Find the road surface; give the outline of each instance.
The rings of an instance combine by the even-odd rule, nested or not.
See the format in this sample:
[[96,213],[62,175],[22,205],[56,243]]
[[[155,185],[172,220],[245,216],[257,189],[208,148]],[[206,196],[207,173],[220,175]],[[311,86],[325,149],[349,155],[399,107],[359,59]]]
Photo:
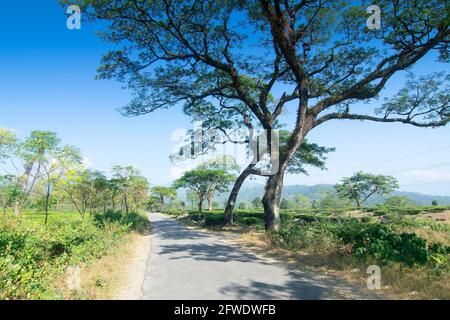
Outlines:
[[152,224],[151,251],[143,285],[143,300],[257,300],[306,299],[310,300],[323,299],[364,299],[369,297],[359,293],[357,288],[337,279],[294,269],[281,262],[274,261],[257,255],[231,244],[224,235],[211,232],[205,232],[194,230],[185,226],[174,220],[158,214],[149,214]]

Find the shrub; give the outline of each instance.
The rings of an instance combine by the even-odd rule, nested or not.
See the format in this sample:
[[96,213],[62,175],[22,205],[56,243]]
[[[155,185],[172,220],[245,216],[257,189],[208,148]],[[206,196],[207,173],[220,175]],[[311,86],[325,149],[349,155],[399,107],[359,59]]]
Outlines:
[[428,245],[426,240],[412,233],[397,233],[392,227],[378,223],[366,223],[354,218],[346,219],[336,219],[325,221],[319,221],[296,223],[295,222],[285,223],[280,231],[271,233],[272,240],[276,245],[292,249],[304,249],[315,252],[326,251],[336,249],[340,246],[345,245],[351,247],[354,255],[362,259],[373,259],[380,263],[388,263],[397,262],[410,267],[417,265],[423,265],[432,260],[436,260],[436,254],[443,255],[449,254],[448,247],[441,244]]
[[46,227],[38,220],[34,221],[28,218],[18,219],[0,218],[0,299],[56,299],[62,297],[51,288],[51,280],[63,273],[67,265],[90,261],[106,254],[124,239],[124,235],[131,229],[138,229],[148,223],[142,215],[130,214],[126,216],[122,216],[116,213],[110,213],[103,215],[95,215],[90,219],[81,219],[76,213],[58,214],[52,213],[52,218]]
[[306,224],[288,223],[283,225],[281,229],[277,232],[272,232],[271,237],[272,243],[281,247],[291,249],[307,249],[307,251],[315,253],[322,252],[327,252],[335,249],[341,244],[338,238],[320,224]]

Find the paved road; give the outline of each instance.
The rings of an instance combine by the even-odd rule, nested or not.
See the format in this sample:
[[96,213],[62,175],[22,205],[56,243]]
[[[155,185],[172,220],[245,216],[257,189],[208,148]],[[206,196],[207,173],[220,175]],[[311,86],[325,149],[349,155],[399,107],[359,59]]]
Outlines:
[[150,300],[180,300],[184,299],[197,300],[225,300],[232,299],[247,300],[272,299],[270,300],[289,299],[342,299],[346,298],[363,299],[356,288],[340,281],[324,276],[304,272],[292,269],[280,262],[273,261],[246,251],[231,244],[220,234],[199,231],[188,228],[173,220],[157,214],[151,214],[152,227],[151,252],[143,285],[143,299]]

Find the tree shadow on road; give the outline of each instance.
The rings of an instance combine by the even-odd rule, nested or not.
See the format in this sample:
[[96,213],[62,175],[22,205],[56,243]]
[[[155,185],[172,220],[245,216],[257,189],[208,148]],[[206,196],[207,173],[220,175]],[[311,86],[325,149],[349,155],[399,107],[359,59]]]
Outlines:
[[351,299],[377,299],[377,297],[371,297],[360,295],[356,288],[343,282],[326,277],[316,276],[309,274],[294,272],[290,272],[289,275],[290,280],[283,284],[275,284],[256,281],[252,281],[249,285],[233,284],[224,287],[220,290],[222,294],[229,295],[241,300],[269,300],[274,299],[279,300],[283,299],[304,300]]
[[159,220],[155,221],[152,221],[152,234],[159,236],[164,239],[175,240],[189,240],[202,238],[206,238],[209,236],[207,233],[191,230],[175,222],[168,220]]
[[162,255],[169,254],[175,255],[170,260],[191,259],[202,261],[229,262],[229,261],[240,262],[253,262],[257,261],[262,264],[266,263],[256,256],[252,254],[244,252],[229,245],[219,244],[215,243],[211,244],[198,243],[194,244],[190,243],[188,244],[179,244],[163,245],[162,250],[158,253]]

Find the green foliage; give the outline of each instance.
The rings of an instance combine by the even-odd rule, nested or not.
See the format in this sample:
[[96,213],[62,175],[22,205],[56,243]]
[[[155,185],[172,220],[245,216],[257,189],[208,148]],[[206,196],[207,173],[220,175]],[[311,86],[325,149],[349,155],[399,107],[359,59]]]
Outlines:
[[292,209],[293,207],[293,203],[289,200],[285,198],[283,198],[280,203],[280,209],[286,210],[288,209]]
[[5,158],[6,158],[10,157],[13,150],[17,141],[17,138],[14,132],[11,131],[0,127],[0,163]]
[[384,204],[385,206],[396,207],[400,207],[415,206],[416,204],[410,199],[406,196],[392,196],[386,200]]
[[294,249],[294,250],[305,249],[310,252],[314,253],[325,252],[336,249],[340,243],[338,238],[331,232],[325,228],[323,224],[318,223],[314,224],[301,224],[291,222],[283,224],[282,228],[277,232],[271,232],[271,237],[272,243],[283,248]]
[[117,215],[96,216],[91,219],[82,219],[74,212],[61,213],[51,212],[48,226],[43,226],[40,215],[36,213],[28,213],[24,219],[18,219],[7,216],[0,219],[0,299],[57,299],[62,297],[52,286],[55,279],[63,275],[67,266],[91,261],[108,253],[123,240],[126,233],[132,229],[140,229],[149,222],[143,217],[135,214],[124,217]]
[[203,201],[208,198],[212,198],[215,192],[223,192],[228,189],[229,185],[234,181],[236,177],[224,170],[198,169],[194,169],[184,173],[183,176],[176,180],[173,185],[175,189],[183,188],[187,188],[196,194],[199,202],[199,211],[202,210]]
[[[402,232],[400,227],[428,227],[432,230],[448,232],[449,228],[446,224],[403,217],[398,215],[399,219],[390,219],[388,224],[383,224],[375,217],[353,218],[320,213],[310,210],[301,211],[295,210],[283,210],[281,214],[282,226],[280,230],[269,234],[273,244],[285,248],[296,250],[305,250],[312,253],[347,252],[351,251],[351,255],[360,259],[383,264],[398,263],[405,266],[414,267],[422,265],[445,266],[447,256],[450,252],[450,247],[437,243],[430,243],[415,234]],[[234,219],[235,224],[245,227],[264,229],[264,222],[263,213],[259,210],[237,210]],[[224,213],[220,210],[206,213],[200,213],[193,211],[188,214],[188,219],[206,227],[219,228],[223,227]]]
[[263,207],[262,203],[262,199],[258,197],[257,197],[253,199],[251,203],[252,203],[253,210],[254,209],[259,209]]
[[246,207],[246,203],[242,202],[240,204],[239,202],[238,208],[242,210],[245,210],[247,206]]
[[350,245],[355,256],[364,259],[371,259],[379,263],[389,263],[396,262],[411,267],[418,265],[423,265],[435,259],[431,257],[436,254],[447,254],[448,248],[442,245],[428,245],[427,241],[416,235],[411,233],[398,233],[391,227],[378,223],[368,223],[355,219],[350,219],[331,220],[315,221],[307,223],[297,223],[291,222],[284,224],[279,232],[273,232],[271,236],[274,243],[284,247],[295,249],[305,249],[316,251],[323,247],[325,251],[344,245]]
[[450,210],[450,206],[404,206],[406,207],[400,206],[376,206],[363,209],[368,212],[372,212],[379,216],[386,215],[393,213],[404,215],[415,215],[422,214],[437,213],[447,211],[445,210]]
[[353,176],[342,179],[342,183],[335,186],[336,189],[340,197],[349,199],[355,202],[358,208],[369,198],[374,195],[385,195],[390,193],[398,187],[398,182],[394,177],[381,175],[376,175],[365,173],[360,171],[353,175]]
[[318,202],[317,200],[314,205],[315,209],[319,209],[323,211],[341,212],[349,209],[351,205],[351,204],[348,199],[344,199],[340,198],[336,192],[330,191],[322,194],[322,195]]
[[166,187],[160,186],[156,186],[151,189],[152,196],[153,194],[157,200],[158,199],[159,206],[159,210],[162,211],[166,208],[165,207],[166,201],[170,201],[176,198],[177,194],[175,189],[173,188]]
[[[298,151],[295,155],[290,161],[287,171],[290,173],[297,174],[301,173],[303,174],[307,174],[306,166],[310,166],[318,168],[321,170],[326,170],[326,162],[328,153],[335,151],[335,148],[322,147],[314,143],[309,143],[306,139],[301,145]],[[286,130],[280,130],[279,134],[280,152],[285,152],[288,147],[288,143],[291,136],[290,132]]]

